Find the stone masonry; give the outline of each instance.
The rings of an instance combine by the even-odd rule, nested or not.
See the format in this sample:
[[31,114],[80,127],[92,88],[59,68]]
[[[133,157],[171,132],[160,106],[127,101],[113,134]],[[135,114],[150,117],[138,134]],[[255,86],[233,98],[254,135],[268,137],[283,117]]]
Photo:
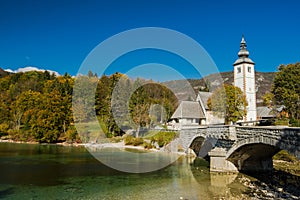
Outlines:
[[282,149],[286,150],[297,157],[299,160],[300,156],[300,128],[274,127],[225,126],[214,126],[212,127],[204,127],[197,129],[185,129],[180,131],[179,138],[182,147],[187,153],[189,148],[194,150],[199,157],[210,157],[211,167],[211,171],[222,172],[251,171],[261,171],[273,169],[272,156]]

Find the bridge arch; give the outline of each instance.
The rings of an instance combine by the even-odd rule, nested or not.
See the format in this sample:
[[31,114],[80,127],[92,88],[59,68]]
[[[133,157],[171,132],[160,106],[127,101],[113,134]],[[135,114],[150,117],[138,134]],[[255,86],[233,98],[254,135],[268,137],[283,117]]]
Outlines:
[[228,151],[226,155],[226,159],[234,164],[239,171],[264,171],[273,169],[273,162],[272,157],[278,152],[283,149],[289,151],[289,149],[285,149],[286,145],[282,143],[277,139],[266,137],[262,136],[249,138],[242,140],[236,142]]
[[193,136],[189,142],[187,146],[187,150],[189,148],[193,150],[198,157],[201,147],[203,144],[206,138],[207,137],[203,134],[198,134],[194,136]]
[[192,149],[198,157],[205,158],[208,154],[209,151],[214,148],[216,143],[217,143],[217,139],[215,138],[209,137],[204,134],[197,134],[191,139],[189,145],[188,143],[188,148]]

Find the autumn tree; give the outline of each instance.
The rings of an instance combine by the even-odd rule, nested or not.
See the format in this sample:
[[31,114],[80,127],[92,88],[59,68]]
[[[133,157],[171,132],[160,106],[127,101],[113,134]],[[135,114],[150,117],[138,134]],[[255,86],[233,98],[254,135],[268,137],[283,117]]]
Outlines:
[[12,74],[6,77],[0,78],[0,85],[1,89],[0,96],[0,134],[3,135],[8,134],[8,137],[15,140],[32,141],[45,142],[57,142],[63,135],[63,141],[66,137],[68,130],[72,130],[71,138],[76,138],[76,133],[74,132],[72,112],[71,108],[73,84],[74,80],[71,76],[67,74],[58,77],[46,71],[44,72],[37,72],[34,71],[30,72]]
[[300,114],[300,83],[299,79],[300,75],[300,63],[294,63],[296,64],[280,65],[279,67],[274,80],[272,88],[272,92],[274,96],[275,104],[278,105],[284,105],[287,112],[292,120],[296,120],[299,124]]
[[214,91],[214,92],[207,102],[209,107],[214,113],[216,115],[225,119],[225,124],[230,124],[230,121],[234,123],[246,116],[246,110],[247,102],[245,97],[243,93],[240,88],[230,85],[224,84],[224,85]]

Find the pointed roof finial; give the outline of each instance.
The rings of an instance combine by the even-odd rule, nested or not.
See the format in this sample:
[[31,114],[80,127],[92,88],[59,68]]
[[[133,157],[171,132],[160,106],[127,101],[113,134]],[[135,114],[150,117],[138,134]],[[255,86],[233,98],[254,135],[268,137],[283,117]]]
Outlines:
[[244,38],[244,33],[242,36],[241,44],[240,45],[241,49],[244,48],[245,49],[247,47],[246,42]]

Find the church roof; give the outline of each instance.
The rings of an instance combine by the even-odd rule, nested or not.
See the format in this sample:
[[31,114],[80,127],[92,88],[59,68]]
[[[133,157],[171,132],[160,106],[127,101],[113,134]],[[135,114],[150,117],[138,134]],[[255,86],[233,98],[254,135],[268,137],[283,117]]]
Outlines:
[[271,117],[275,117],[274,113],[273,113],[272,109],[266,106],[260,106],[262,107],[257,107],[257,116],[261,118],[265,118],[269,117],[267,118]]
[[205,116],[202,110],[199,102],[195,101],[182,101],[174,113],[171,118],[173,119],[177,118],[178,119],[186,118],[203,119],[205,118]]
[[213,93],[211,92],[205,92],[199,91],[198,96],[198,98],[201,98],[196,100],[199,101],[200,99],[202,103],[204,108],[207,110],[209,109],[208,105],[207,104],[208,99],[210,98]]

